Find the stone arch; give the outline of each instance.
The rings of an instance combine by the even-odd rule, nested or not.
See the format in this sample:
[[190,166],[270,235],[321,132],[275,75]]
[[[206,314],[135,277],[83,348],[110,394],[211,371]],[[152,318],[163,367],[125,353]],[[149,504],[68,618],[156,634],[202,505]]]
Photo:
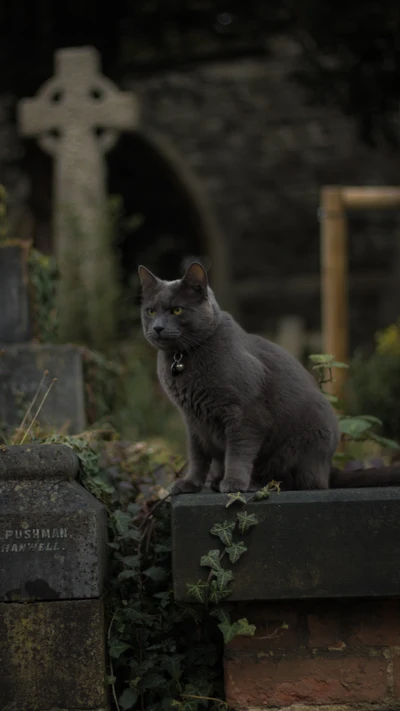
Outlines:
[[[109,169],[109,193],[122,195],[125,211],[129,213],[135,205],[139,206],[142,199],[145,209],[149,210],[146,193],[154,180],[152,200],[154,210],[165,210],[169,213],[164,216],[167,228],[169,222],[175,232],[175,239],[181,258],[191,256],[207,256],[211,264],[211,281],[217,297],[225,308],[232,308],[230,281],[229,257],[223,234],[214,215],[213,208],[201,184],[178,151],[166,137],[153,131],[141,130],[123,134],[108,157]],[[136,268],[138,262],[141,258],[144,235],[140,236],[140,227],[124,237],[119,245],[122,264],[130,262],[130,268]],[[177,263],[171,258],[169,267],[170,271],[164,269],[165,278],[172,278],[176,276]],[[159,192],[165,190],[174,203],[175,212],[173,217],[171,208]],[[157,235],[152,243],[149,229],[147,254],[151,253],[151,244],[156,248]],[[183,249],[185,229],[187,232],[187,249]],[[153,266],[151,258],[147,257],[149,267]],[[138,197],[133,194],[136,189],[140,192]],[[176,223],[180,212],[181,224]]]
[[[144,164],[148,163],[148,181],[154,181],[154,189],[163,185],[176,200],[176,208],[182,211],[182,230],[187,228],[187,235],[180,234],[181,242],[178,248],[180,258],[194,256],[208,257],[211,264],[210,276],[212,285],[221,304],[225,308],[234,311],[234,301],[230,284],[230,274],[229,253],[224,235],[218,224],[213,208],[200,181],[195,175],[179,152],[166,137],[151,131],[143,131],[124,133],[115,147],[107,157],[109,169],[108,173],[109,193],[121,194],[129,204],[129,187],[140,184]],[[53,167],[51,158],[41,150],[34,139],[23,139],[24,151],[23,169],[30,178],[31,187],[24,218],[17,236],[32,237],[37,248],[47,253],[53,252],[52,225],[52,181]],[[129,252],[129,242],[132,246],[130,257],[132,271],[136,272],[140,251],[134,252],[138,232],[128,230],[125,236],[120,232],[117,247],[123,254]],[[166,278],[175,278],[181,262],[171,260],[169,273],[163,269]],[[153,201],[155,211],[159,202],[155,194]],[[187,238],[187,250],[184,244],[183,237]]]

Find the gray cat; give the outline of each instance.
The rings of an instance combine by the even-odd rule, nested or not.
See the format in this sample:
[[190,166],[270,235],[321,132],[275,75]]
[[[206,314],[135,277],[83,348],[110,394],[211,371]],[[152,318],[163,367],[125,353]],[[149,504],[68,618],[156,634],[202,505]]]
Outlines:
[[187,427],[189,468],[185,477],[174,484],[172,494],[196,492],[202,489],[206,482],[214,489],[225,493],[258,489],[274,479],[281,481],[283,489],[326,489],[330,487],[369,486],[400,484],[400,473],[375,472],[375,480],[371,470],[347,473],[332,469],[332,458],[339,441],[338,421],[330,404],[320,391],[314,378],[292,355],[277,345],[259,336],[246,333],[228,313],[221,310],[209,285],[206,272],[201,264],[193,262],[182,279],[168,282],[159,279],[141,265],[139,271],[143,292],[142,307],[142,321],[145,337],[158,351],[158,377],[165,392],[181,412]]

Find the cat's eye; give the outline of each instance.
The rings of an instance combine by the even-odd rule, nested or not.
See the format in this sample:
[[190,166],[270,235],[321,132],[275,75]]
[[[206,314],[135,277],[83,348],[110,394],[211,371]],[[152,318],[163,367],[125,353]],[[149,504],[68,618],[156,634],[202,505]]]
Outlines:
[[177,316],[181,315],[183,311],[183,308],[181,307],[175,307],[172,309],[172,313]]
[[156,314],[156,313],[155,309],[149,308],[147,309],[147,313],[150,317],[154,317]]

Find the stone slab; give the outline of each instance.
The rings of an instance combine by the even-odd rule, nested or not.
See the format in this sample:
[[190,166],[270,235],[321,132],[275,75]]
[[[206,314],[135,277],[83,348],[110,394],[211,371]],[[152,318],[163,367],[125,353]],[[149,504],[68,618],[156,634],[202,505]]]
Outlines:
[[[64,468],[60,470],[60,456],[54,470],[54,477],[49,476],[48,465],[43,464],[43,479],[35,470],[35,478],[25,478],[14,473],[14,478],[10,479],[0,471],[0,601],[16,601],[82,599],[101,597],[103,593],[108,553],[107,546],[107,521],[105,507],[75,481],[65,478],[65,471],[73,472],[70,459],[66,456],[64,460]],[[23,448],[17,447],[9,449],[25,449],[20,458],[29,460],[30,450],[40,450],[44,459],[53,457],[55,445],[31,445]],[[37,464],[38,453],[32,455],[32,462]],[[7,459],[7,452],[0,452],[0,457]],[[15,458],[11,454],[10,461],[15,466]],[[20,469],[27,471],[26,462]]]
[[[387,488],[292,492],[272,495],[269,500],[247,504],[246,511],[256,514],[259,523],[243,535],[237,534],[237,538],[244,541],[248,550],[233,567],[223,561],[223,566],[233,568],[235,578],[231,584],[232,594],[227,600],[274,600],[311,598],[370,598],[400,595],[400,487]],[[172,498],[173,581],[175,597],[179,600],[190,600],[185,585],[207,577],[205,568],[199,566],[200,557],[211,549],[222,548],[219,539],[209,533],[214,523],[234,520],[242,505],[235,504],[226,509],[227,496],[222,494],[202,493],[195,495],[181,495]]]
[[53,709],[80,709],[101,711],[106,709],[105,674],[106,670],[105,657],[104,615],[102,602],[100,600],[29,603],[28,605],[0,602],[0,709],[10,711],[49,711]]
[[82,357],[79,347],[68,345],[11,344],[0,344],[0,350],[4,351],[0,358],[0,421],[11,426],[19,425],[26,410],[33,398],[41,382],[44,372],[48,369],[48,375],[41,389],[41,393],[33,410],[35,412],[53,378],[57,378],[39,414],[37,419],[44,430],[60,430],[71,433],[79,433],[85,429],[86,423],[84,397],[84,387]]
[[30,306],[28,274],[27,265],[27,250],[16,244],[14,245],[0,247],[0,342],[21,342],[30,340],[32,336],[32,326]]
[[59,479],[74,479],[79,472],[79,460],[73,449],[66,445],[49,443],[45,445],[34,443],[23,445],[3,445],[0,458],[0,481],[11,479],[45,479],[49,477]]

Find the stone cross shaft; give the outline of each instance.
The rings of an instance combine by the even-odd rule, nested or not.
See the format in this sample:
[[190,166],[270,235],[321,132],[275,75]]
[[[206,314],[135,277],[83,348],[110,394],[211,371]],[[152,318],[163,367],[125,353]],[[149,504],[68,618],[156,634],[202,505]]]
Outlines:
[[24,136],[37,138],[40,146],[54,157],[54,188],[53,223],[55,251],[60,271],[59,304],[61,337],[72,337],[76,332],[77,308],[86,305],[86,320],[89,326],[95,317],[94,311],[90,313],[93,298],[104,289],[103,280],[110,263],[111,247],[102,231],[107,227],[106,164],[104,154],[117,140],[119,132],[133,130],[137,127],[138,113],[136,100],[132,92],[122,92],[109,80],[101,75],[100,55],[93,47],[61,49],[55,53],[55,75],[42,85],[34,99],[23,99],[19,104],[19,127]]

